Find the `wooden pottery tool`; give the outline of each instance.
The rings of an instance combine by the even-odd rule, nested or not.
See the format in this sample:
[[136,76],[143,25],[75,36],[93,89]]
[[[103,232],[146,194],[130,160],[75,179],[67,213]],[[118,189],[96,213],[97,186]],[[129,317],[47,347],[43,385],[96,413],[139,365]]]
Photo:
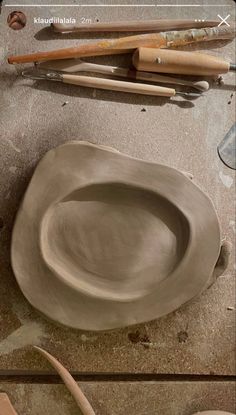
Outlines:
[[223,163],[230,168],[236,170],[236,123],[235,123],[228,132],[217,148],[218,154]]
[[183,92],[177,91],[172,88],[168,88],[149,84],[135,83],[129,82],[110,79],[99,78],[86,76],[82,76],[73,74],[65,74],[57,72],[23,71],[22,76],[32,79],[37,80],[44,80],[57,81],[62,82],[66,84],[71,84],[79,86],[124,92],[135,93],[145,95],[150,95],[168,97],[172,97],[176,95],[180,95],[186,97],[197,97],[201,95],[200,93],[192,92]]
[[156,33],[145,34],[125,37],[117,39],[108,40],[104,40],[93,43],[86,44],[75,47],[68,48],[17,56],[11,56],[7,59],[10,64],[19,63],[26,63],[60,59],[79,58],[89,56],[93,56],[117,54],[129,53],[140,47],[161,48],[166,48],[182,46],[192,43],[203,41],[210,41],[222,39],[231,39],[235,37],[235,26],[229,26],[222,26],[214,28],[192,29],[181,31],[175,31]]
[[152,72],[169,73],[192,75],[215,75],[225,73],[236,70],[236,65],[229,62],[221,58],[196,52],[191,52],[172,50],[148,48],[138,48],[133,55],[133,64],[137,70]]
[[0,393],[0,415],[17,415],[16,411],[14,409],[9,399],[7,394],[5,393]]
[[151,73],[138,71],[130,69],[112,66],[102,65],[91,63],[85,62],[79,59],[68,59],[70,60],[65,60],[49,61],[43,62],[37,65],[38,68],[46,70],[50,70],[61,71],[67,73],[87,72],[91,72],[109,75],[131,79],[171,84],[188,86],[202,92],[209,90],[209,83],[203,80],[195,81],[191,81],[173,77],[160,75]]
[[168,30],[187,29],[192,28],[211,27],[218,26],[219,21],[211,20],[202,22],[194,20],[182,20],[164,19],[159,20],[145,20],[147,21],[136,20],[113,22],[91,23],[83,23],[75,25],[71,25],[52,23],[51,27],[55,33],[67,33],[76,32],[80,33],[87,32],[129,32],[127,31],[136,32],[159,31]]
[[57,372],[60,376],[68,389],[71,393],[81,411],[81,415],[95,415],[95,413],[92,407],[80,388],[76,382],[70,374],[65,368],[57,359],[40,347],[34,346],[35,349],[38,350],[41,355],[49,361],[49,362]]

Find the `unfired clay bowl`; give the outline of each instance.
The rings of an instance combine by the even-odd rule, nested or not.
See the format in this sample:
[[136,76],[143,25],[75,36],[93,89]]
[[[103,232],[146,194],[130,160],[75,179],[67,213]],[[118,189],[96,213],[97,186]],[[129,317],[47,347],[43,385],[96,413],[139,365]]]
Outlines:
[[132,158],[109,149],[82,142],[70,142],[48,152],[36,168],[18,213],[12,237],[12,265],[18,282],[24,294],[31,304],[53,320],[71,327],[92,330],[111,329],[143,322],[157,318],[171,312],[198,294],[213,281],[215,277],[222,272],[226,264],[221,245],[219,223],[211,201],[185,174],[169,167]]

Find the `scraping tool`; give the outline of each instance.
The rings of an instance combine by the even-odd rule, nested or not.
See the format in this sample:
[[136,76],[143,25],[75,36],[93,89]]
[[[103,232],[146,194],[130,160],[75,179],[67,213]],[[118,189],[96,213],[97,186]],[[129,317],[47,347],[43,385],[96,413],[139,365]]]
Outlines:
[[169,84],[182,85],[190,87],[202,92],[209,90],[209,83],[204,80],[192,81],[178,78],[151,73],[147,72],[137,71],[134,69],[125,68],[113,66],[103,65],[85,62],[79,59],[67,59],[65,60],[48,61],[38,64],[36,67],[40,69],[55,71],[59,71],[67,73],[88,72],[92,72],[97,73],[130,79],[137,80],[142,80],[152,82],[156,82],[160,83]]

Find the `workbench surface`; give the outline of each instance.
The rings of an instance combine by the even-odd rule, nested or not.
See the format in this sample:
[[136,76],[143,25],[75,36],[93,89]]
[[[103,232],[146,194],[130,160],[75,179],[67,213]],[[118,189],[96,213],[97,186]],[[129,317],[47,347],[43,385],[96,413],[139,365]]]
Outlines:
[[[161,408],[162,415],[189,415],[197,409],[209,409],[214,401],[221,410],[234,411],[232,377],[235,373],[235,257],[231,256],[230,266],[211,288],[175,312],[156,321],[110,332],[82,332],[57,326],[40,315],[25,300],[15,280],[10,263],[10,245],[12,226],[22,197],[38,161],[50,149],[69,140],[84,140],[113,147],[132,156],[169,165],[193,174],[194,180],[212,199],[221,223],[222,237],[234,243],[235,236],[234,189],[234,173],[221,162],[217,154],[217,146],[234,122],[235,104],[234,75],[230,73],[224,76],[225,84],[210,90],[203,96],[191,101],[179,97],[171,100],[157,97],[147,97],[116,92],[87,89],[50,82],[34,82],[19,76],[23,67],[6,64],[7,55],[62,48],[97,39],[97,34],[80,34],[78,39],[73,35],[51,35],[44,25],[34,24],[34,17],[76,17],[78,22],[83,18],[102,21],[135,19],[176,18],[216,19],[231,14],[233,22],[235,13],[233,0],[224,0],[225,7],[210,0],[211,7],[127,7],[19,7],[27,16],[26,28],[18,32],[10,29],[6,23],[8,14],[16,8],[7,6],[4,0],[0,17],[1,32],[0,47],[0,199],[0,380],[10,382],[13,375],[15,384],[0,384],[0,388],[19,400],[23,397],[27,401],[41,396],[57,404],[63,387],[58,385],[25,384],[28,375],[37,378],[38,371],[52,373],[51,369],[38,353],[32,349],[32,344],[41,346],[53,354],[70,370],[86,377],[88,373],[123,374],[122,383],[97,381],[83,384],[96,404],[97,414],[153,414]],[[234,61],[234,41],[189,46],[184,49],[204,51]],[[130,64],[130,56],[92,58],[92,62],[126,65]],[[54,411],[52,402],[48,413],[77,413],[65,391],[65,412]],[[124,384],[126,374],[138,374],[136,382]],[[36,409],[32,406],[32,414],[43,414],[43,402]],[[18,402],[19,414],[31,414],[23,409],[23,403]],[[167,404],[165,399],[176,400],[176,407]],[[128,406],[124,411],[119,406],[119,399]],[[159,381],[159,374],[169,375],[167,383],[164,377]],[[201,402],[190,405],[195,395]],[[200,383],[192,379],[190,375],[200,376]],[[158,2],[150,0],[141,3],[154,5]],[[118,3],[132,5],[133,1],[121,1]],[[202,4],[206,2],[193,0],[191,4]],[[128,401],[134,399],[134,410]],[[102,4],[116,4],[111,0]],[[118,402],[111,408],[114,398]],[[67,3],[57,0],[56,4]],[[10,3],[20,4],[15,0]],[[33,3],[25,0],[24,4]]]

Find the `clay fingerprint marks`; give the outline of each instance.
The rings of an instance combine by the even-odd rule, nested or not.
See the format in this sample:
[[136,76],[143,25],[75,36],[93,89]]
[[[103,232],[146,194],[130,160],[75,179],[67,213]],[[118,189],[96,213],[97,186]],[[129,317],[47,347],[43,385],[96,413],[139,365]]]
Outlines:
[[0,415],[18,415],[16,411],[14,409],[6,393],[0,393]]
[[[89,402],[78,385],[70,374],[63,366],[59,361],[50,354],[41,348],[34,346],[34,348],[40,352],[43,357],[45,357],[57,372],[60,376],[68,389],[71,393],[81,411],[82,415],[95,415],[95,413]],[[9,415],[7,414],[1,414],[0,410],[0,415]],[[11,415],[11,413],[8,414]]]

